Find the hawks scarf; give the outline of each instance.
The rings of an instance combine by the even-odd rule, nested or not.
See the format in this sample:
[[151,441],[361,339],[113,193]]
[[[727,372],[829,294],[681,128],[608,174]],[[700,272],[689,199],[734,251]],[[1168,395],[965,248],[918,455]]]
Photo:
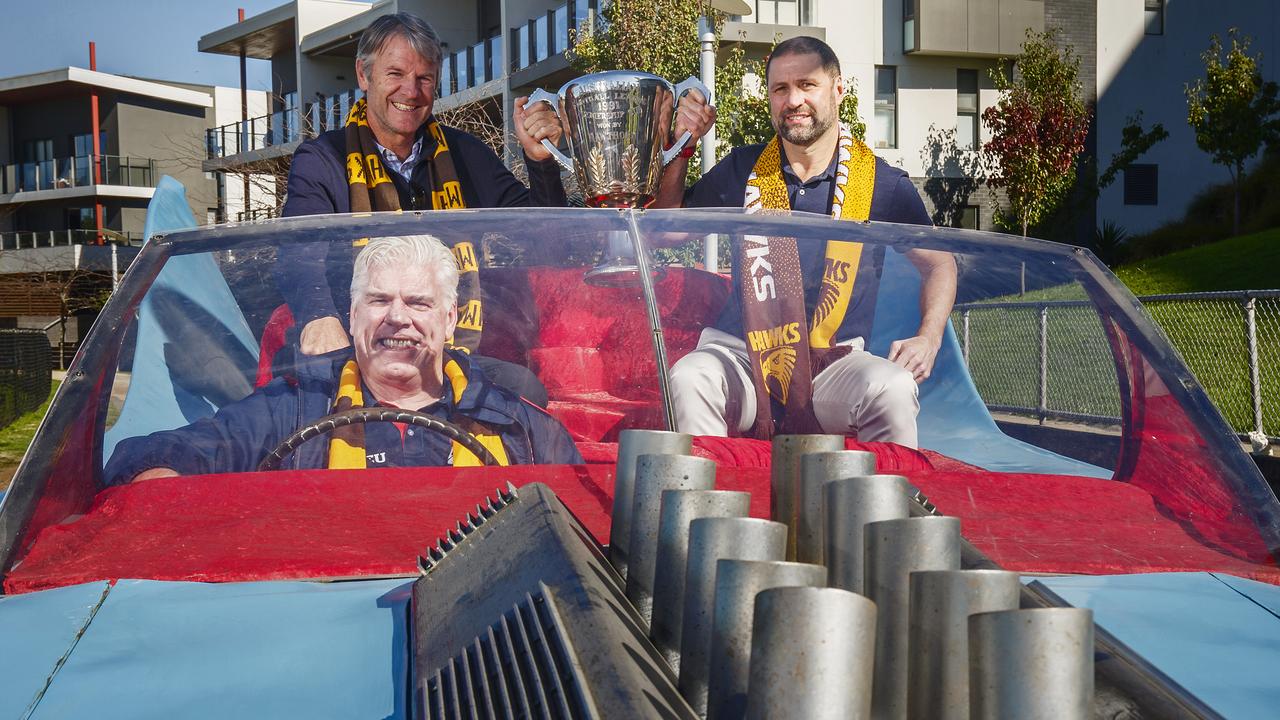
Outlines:
[[[352,106],[345,127],[347,158],[346,167],[351,213],[401,210],[398,192],[384,165],[374,137],[368,125],[366,100],[362,98]],[[471,242],[463,241],[454,244],[451,249],[459,266],[458,305],[458,320],[454,335],[449,341],[455,349],[470,353],[478,347],[483,324],[479,278],[475,249]],[[426,123],[427,132],[422,149],[433,209],[440,210],[466,208],[462,190],[443,129],[432,116]],[[369,238],[359,238],[352,243],[356,248],[367,244]]]
[[[328,469],[363,469],[367,467],[363,424],[355,423],[334,429],[329,444]],[[365,406],[358,365],[354,360],[348,360],[342,369],[333,411],[337,412]],[[508,465],[509,460],[500,438],[474,420],[453,418],[454,422],[477,438],[503,466]],[[443,369],[455,404],[459,402],[467,386],[466,376],[457,362],[451,358],[446,360]],[[476,455],[455,441],[452,445],[451,460],[454,467],[478,466],[482,464]]]
[[[829,240],[826,244],[823,282],[813,313],[806,324],[804,290],[796,239],[747,235],[734,258],[740,283],[745,338],[755,384],[757,411],[754,435],[766,439],[777,433],[822,432],[812,409],[812,378],[834,360],[850,352],[847,347],[832,347],[832,341],[848,310],[862,252],[862,243]],[[875,155],[842,124],[839,128],[838,157],[831,212],[834,219],[864,221],[869,218],[875,177]],[[744,206],[748,213],[791,209],[787,189],[782,172],[780,143],[776,136],[765,146],[747,181]]]

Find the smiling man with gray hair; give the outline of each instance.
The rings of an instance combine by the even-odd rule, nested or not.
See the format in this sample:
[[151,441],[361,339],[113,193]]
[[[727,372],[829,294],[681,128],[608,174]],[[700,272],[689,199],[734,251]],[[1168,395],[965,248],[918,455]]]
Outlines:
[[[107,485],[167,476],[251,471],[300,425],[343,410],[379,406],[415,411],[455,424],[479,440],[501,464],[578,464],[583,461],[566,430],[550,415],[487,379],[465,353],[447,347],[457,323],[457,286],[459,274],[452,252],[431,235],[372,239],[356,259],[352,277],[349,346],[326,354],[301,358],[294,376],[277,378],[249,395],[186,427],[121,441],[103,472]],[[347,469],[379,467],[480,464],[473,453],[443,435],[411,425],[379,422],[338,427],[329,443],[303,443],[293,454],[289,467]]]

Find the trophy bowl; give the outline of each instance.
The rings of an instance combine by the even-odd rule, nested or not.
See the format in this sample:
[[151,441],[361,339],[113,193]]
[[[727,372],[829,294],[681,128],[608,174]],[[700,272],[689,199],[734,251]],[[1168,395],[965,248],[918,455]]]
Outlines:
[[565,83],[555,95],[540,89],[531,94],[527,107],[537,102],[548,102],[560,117],[566,135],[571,158],[546,140],[541,141],[562,166],[574,173],[590,207],[647,207],[654,201],[664,167],[674,159],[691,139],[689,132],[667,149],[676,103],[684,93],[695,88],[710,98],[707,88],[695,78],[689,78],[675,86],[659,76],[633,71],[611,71],[585,75]]

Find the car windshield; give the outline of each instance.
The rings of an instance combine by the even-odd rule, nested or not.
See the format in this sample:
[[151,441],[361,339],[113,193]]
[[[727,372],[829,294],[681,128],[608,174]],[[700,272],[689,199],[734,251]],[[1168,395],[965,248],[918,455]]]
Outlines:
[[[259,465],[284,437],[318,419],[307,403],[334,410],[347,349],[313,357],[299,351],[300,322],[332,312],[347,324],[353,254],[377,239],[430,233],[476,270],[459,297],[458,327],[475,331],[468,363],[525,394],[501,412],[544,417],[557,428],[555,435],[526,435],[531,445],[565,439],[587,467],[611,465],[623,429],[668,429],[674,418],[670,369],[715,330],[770,350],[769,336],[743,335],[742,302],[777,261],[746,253],[737,269],[730,249],[793,241],[801,276],[849,275],[854,287],[836,343],[883,358],[921,327],[922,251],[945,254],[958,268],[954,308],[930,376],[919,384],[918,449],[890,449],[943,512],[963,517],[966,537],[1002,564],[1033,570],[1035,550],[995,552],[1027,541],[1027,531],[1107,546],[1116,570],[1152,547],[1133,529],[1148,521],[1172,523],[1180,544],[1159,552],[1194,554],[1196,567],[1235,569],[1272,564],[1270,549],[1280,546],[1276,501],[1190,373],[1134,298],[1088,253],[1052,244],[975,231],[835,222],[809,215],[745,215],[737,211],[520,210],[304,218],[175,232],[150,242],[129,271],[78,358],[0,513],[8,565],[20,560],[46,529],[79,521],[126,497],[129,477],[107,477],[122,453],[164,452],[145,438],[175,431],[194,433],[207,462],[194,484],[209,488],[240,476],[262,483]],[[457,464],[454,441],[403,419],[364,426],[366,459],[355,465],[335,466],[332,436],[321,432],[282,449],[282,471],[343,472],[344,482],[382,483],[383,467]],[[762,440],[704,442],[724,465]],[[291,307],[279,288],[303,281],[322,307]],[[831,258],[831,241],[857,242],[860,251],[852,271]],[[516,448],[505,434],[507,461],[535,463],[559,456]],[[326,275],[319,281],[289,262],[300,255],[326,259]],[[703,270],[703,248],[712,239],[721,247],[719,273]],[[226,428],[213,420],[232,408],[250,408]],[[414,432],[429,436],[423,456],[408,452]],[[1176,566],[1144,557],[1128,569]],[[1011,513],[1028,520],[1009,538]],[[268,396],[286,404],[245,405]],[[254,502],[284,503],[277,492]],[[1047,571],[1073,571],[1066,559]]]

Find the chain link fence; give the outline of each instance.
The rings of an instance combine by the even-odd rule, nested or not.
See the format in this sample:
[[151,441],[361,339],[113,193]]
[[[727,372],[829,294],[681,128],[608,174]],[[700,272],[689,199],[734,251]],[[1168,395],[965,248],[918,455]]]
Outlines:
[[41,330],[26,330],[4,329],[0,331],[0,428],[6,427],[23,414],[39,408],[48,397],[51,385],[52,352],[47,335]]
[[[989,409],[1050,419],[1119,424],[1120,404],[1117,377],[1109,343],[1093,306],[1085,300],[957,304],[953,316],[970,374]],[[1243,438],[1280,442],[1280,290],[1151,295],[1140,299],[1236,432]]]

